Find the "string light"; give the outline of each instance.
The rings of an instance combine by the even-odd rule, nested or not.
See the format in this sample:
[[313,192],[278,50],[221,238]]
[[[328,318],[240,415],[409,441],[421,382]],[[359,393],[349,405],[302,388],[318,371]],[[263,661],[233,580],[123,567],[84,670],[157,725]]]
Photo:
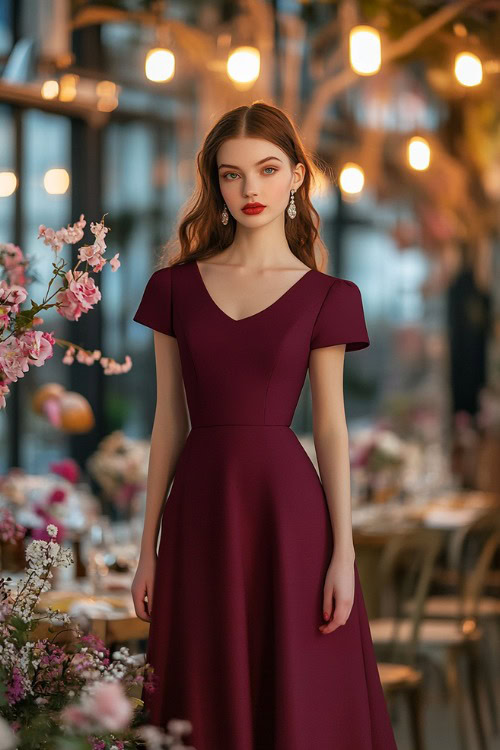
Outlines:
[[43,99],[49,100],[57,98],[59,91],[59,84],[57,80],[46,80],[43,84],[41,88],[41,95]]
[[8,197],[13,194],[17,186],[17,178],[14,172],[9,171],[0,172],[0,197]]
[[229,56],[227,62],[227,73],[230,79],[237,83],[250,83],[256,81],[260,73],[260,53],[258,49],[248,46],[243,46],[235,49]]
[[348,162],[344,166],[341,171],[339,179],[341,190],[348,195],[355,195],[360,193],[364,186],[364,172],[360,166],[352,162]]
[[461,85],[468,87],[472,87],[478,85],[482,82],[483,76],[482,63],[478,56],[469,52],[463,52],[456,55],[454,70],[456,78]]
[[145,65],[145,74],[149,81],[156,82],[165,82],[171,80],[175,71],[175,56],[170,50],[163,48],[157,47],[150,50],[146,56]]
[[360,25],[352,28],[349,35],[349,59],[352,69],[357,73],[361,75],[372,75],[378,72],[381,66],[381,42],[379,32],[375,29],[369,26]]
[[408,143],[408,162],[413,169],[420,171],[424,171],[429,167],[430,161],[430,147],[428,142],[425,138],[418,136],[413,136]]
[[62,168],[54,168],[47,171],[44,176],[44,187],[47,193],[56,195],[59,194],[64,194],[68,189],[70,181],[69,175],[66,169]]

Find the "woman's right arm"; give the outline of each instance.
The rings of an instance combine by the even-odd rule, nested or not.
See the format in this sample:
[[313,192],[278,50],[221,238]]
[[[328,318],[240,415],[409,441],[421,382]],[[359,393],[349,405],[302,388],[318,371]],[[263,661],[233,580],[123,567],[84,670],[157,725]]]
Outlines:
[[178,345],[175,337],[154,330],[157,394],[155,416],[152,430],[146,494],[146,506],[139,562],[132,586],[132,593],[136,613],[139,618],[151,622],[153,588],[157,542],[161,519],[161,515],[168,490],[175,474],[175,468],[189,431],[189,419],[182,374]]

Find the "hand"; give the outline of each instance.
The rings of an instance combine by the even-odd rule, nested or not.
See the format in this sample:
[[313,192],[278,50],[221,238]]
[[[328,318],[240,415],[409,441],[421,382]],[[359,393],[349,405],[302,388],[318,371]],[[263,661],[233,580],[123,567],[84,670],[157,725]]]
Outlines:
[[[151,622],[153,599],[153,590],[156,561],[156,554],[153,554],[140,558],[136,572],[132,583],[131,590],[135,611],[138,618],[147,622]],[[147,601],[144,600],[147,596]]]
[[[325,579],[323,598],[323,615],[324,623],[318,627],[323,634],[331,633],[340,626],[345,624],[353,607],[355,585],[354,568],[354,559],[349,556],[341,557],[334,554],[329,565]],[[335,598],[335,606],[332,620],[333,602]]]

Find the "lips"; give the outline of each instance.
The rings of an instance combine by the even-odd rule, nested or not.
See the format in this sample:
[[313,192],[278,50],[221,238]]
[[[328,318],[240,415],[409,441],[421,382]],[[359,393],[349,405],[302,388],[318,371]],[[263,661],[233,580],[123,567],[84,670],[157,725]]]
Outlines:
[[255,203],[251,204],[247,204],[243,207],[242,211],[248,215],[257,214],[263,211],[266,206],[262,204],[258,203]]

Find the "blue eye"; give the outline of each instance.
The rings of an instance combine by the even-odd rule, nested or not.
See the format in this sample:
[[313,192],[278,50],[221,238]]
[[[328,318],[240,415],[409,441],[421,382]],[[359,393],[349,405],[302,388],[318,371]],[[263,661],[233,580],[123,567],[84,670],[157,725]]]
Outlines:
[[[233,175],[237,177],[239,175],[236,173],[225,173],[223,176],[224,179],[229,178],[230,178],[231,175]],[[271,172],[271,174],[275,172],[276,171],[278,171],[277,168],[269,166],[264,168],[264,172],[267,169],[273,170],[273,172]],[[229,181],[233,181],[235,180],[229,179]]]

